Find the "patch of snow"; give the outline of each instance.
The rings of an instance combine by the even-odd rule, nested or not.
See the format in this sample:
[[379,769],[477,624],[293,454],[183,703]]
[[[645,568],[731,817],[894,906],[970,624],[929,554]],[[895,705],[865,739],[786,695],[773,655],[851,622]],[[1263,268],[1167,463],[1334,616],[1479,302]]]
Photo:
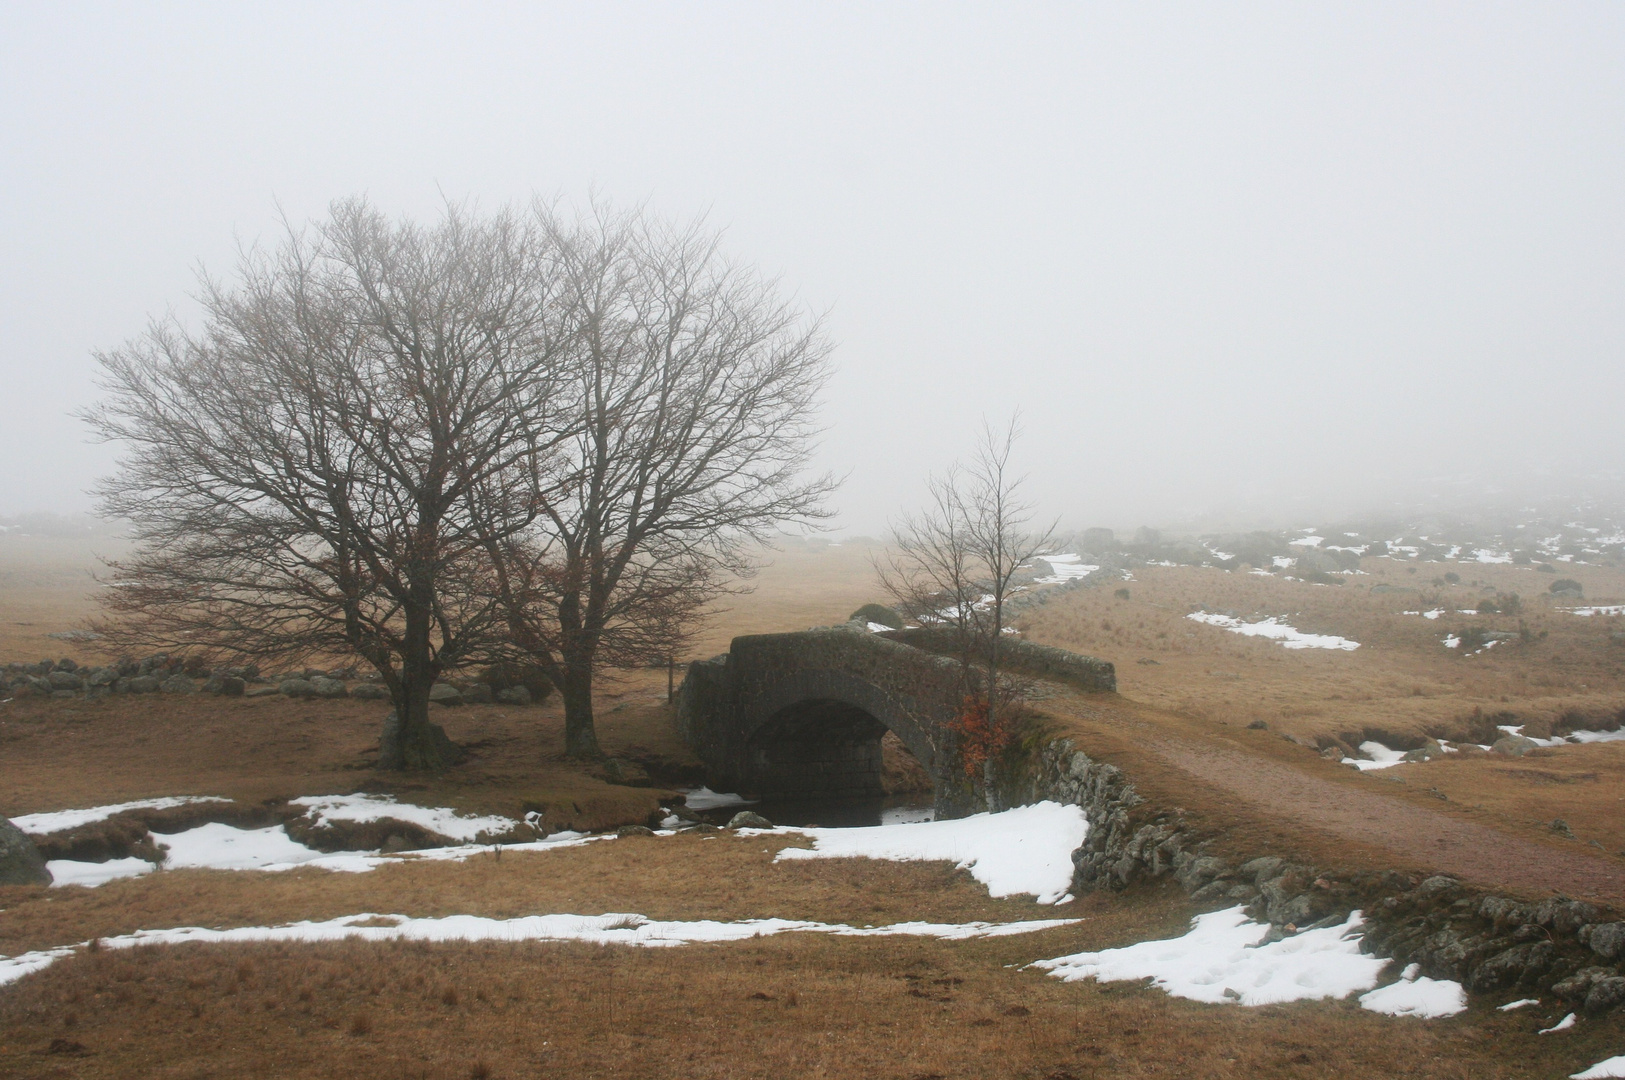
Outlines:
[[1577,1019],[1576,1014],[1571,1012],[1556,1024],[1551,1027],[1539,1030],[1538,1034],[1548,1034],[1563,1031],[1575,1026]]
[[152,833],[153,839],[166,852],[165,865],[167,869],[281,870],[330,857],[291,839],[281,825],[258,829],[241,829],[218,823],[210,823],[175,834]]
[[[470,844],[386,854],[378,852],[341,852],[326,854],[297,843],[279,826],[255,830],[243,830],[220,824],[210,824],[175,834],[152,834],[168,854],[162,869],[211,869],[241,871],[282,872],[306,866],[335,872],[366,873],[381,866],[420,861],[462,861],[494,851],[490,844]],[[56,884],[95,887],[117,878],[153,870],[152,864],[132,859],[99,864],[64,862],[65,874],[56,871],[57,862],[47,864],[57,876]],[[588,835],[563,829],[540,841],[500,845],[505,854],[548,851],[616,838],[613,834]]]
[[1539,999],[1522,998],[1497,1007],[1497,1011],[1511,1011],[1540,1003]]
[[1324,537],[1317,535],[1311,535],[1290,541],[1288,546],[1296,546],[1317,548],[1322,544]]
[[15,981],[35,971],[41,970],[51,965],[55,960],[72,954],[74,950],[70,947],[24,953],[14,957],[0,957],[0,986]]
[[1475,552],[1475,558],[1477,562],[1487,564],[1511,564],[1514,558],[1511,554],[1495,552],[1487,549],[1480,549]]
[[1585,607],[1560,609],[1581,617],[1589,617],[1598,615],[1607,616],[1614,616],[1625,615],[1625,605],[1594,605]]
[[76,828],[109,818],[123,811],[142,809],[166,809],[198,802],[227,802],[231,800],[210,796],[180,796],[140,800],[89,808],[24,815],[12,818],[12,823],[25,833],[43,835]]
[[1428,1019],[1451,1016],[1467,1010],[1466,992],[1459,982],[1418,977],[1419,965],[1409,965],[1398,982],[1362,994],[1359,1000],[1364,1009],[1394,1016],[1411,1016]]
[[866,623],[867,630],[872,633],[878,633],[895,629],[885,624],[881,624],[877,622],[870,621]]
[[1454,649],[1460,646],[1461,640],[1457,635],[1448,635],[1441,641],[1445,648]]
[[1100,566],[1082,563],[1080,555],[1073,553],[1034,556],[1032,562],[1037,563],[1042,562],[1049,568],[1049,574],[1034,579],[1036,584],[1057,584],[1072,580],[1079,580],[1098,570]]
[[[607,914],[596,916],[560,914],[498,919],[464,915],[415,919],[404,916],[363,913],[319,922],[305,921],[291,924],[214,929],[195,927],[149,930],[99,939],[102,948],[122,949],[141,946],[198,943],[377,941],[583,941],[596,944],[659,947],[730,942],[791,932],[813,932],[844,936],[920,936],[951,940],[1006,936],[1076,924],[1080,919],[1058,919],[1003,923],[974,922],[957,924],[914,922],[862,928],[847,925],[777,919],[718,921],[655,921],[638,914]],[[0,984],[13,981],[74,953],[70,946],[0,959]]]
[[1279,569],[1286,569],[1296,566],[1297,559],[1283,556],[1274,556],[1272,559],[1273,566]]
[[735,793],[717,793],[704,786],[684,792],[685,804],[688,809],[696,811],[755,805],[758,800],[748,800]]
[[1405,751],[1392,749],[1381,743],[1370,739],[1361,743],[1358,748],[1369,756],[1370,760],[1344,758],[1345,764],[1350,764],[1362,771],[1368,771],[1386,768],[1402,763]]
[[1046,801],[997,813],[982,813],[959,819],[869,827],[830,829],[781,829],[776,832],[799,832],[813,839],[814,848],[784,848],[774,861],[861,857],[902,861],[947,860],[969,870],[974,878],[986,885],[992,898],[1032,893],[1040,904],[1053,904],[1067,894],[1074,870],[1069,854],[1083,843],[1088,827],[1081,807]]
[[45,865],[54,878],[50,887],[64,887],[74,885],[89,887],[97,887],[110,881],[145,874],[158,868],[154,864],[139,858],[131,857],[98,863],[66,860],[50,860]]
[[1248,636],[1257,636],[1277,641],[1284,647],[1290,649],[1324,649],[1350,651],[1360,648],[1359,643],[1338,636],[1307,634],[1285,623],[1278,616],[1247,624],[1240,619],[1215,613],[1196,612],[1186,615],[1188,619]]
[[1445,613],[1445,609],[1441,608],[1438,608],[1427,611],[1405,611],[1400,614],[1411,616],[1419,616],[1429,620],[1436,620]]
[[1033,964],[1064,980],[1135,981],[1149,978],[1170,995],[1213,1004],[1237,1003],[1252,1006],[1307,999],[1340,998],[1374,987],[1387,961],[1359,953],[1360,912],[1355,912],[1341,925],[1304,932],[1277,942],[1265,942],[1270,926],[1250,920],[1239,906],[1196,917],[1189,932],[1181,937],[1040,961]]
[[1566,737],[1566,741],[1582,744],[1602,742],[1625,741],[1625,727],[1611,731],[1596,731],[1588,730],[1572,732]]
[[924,807],[894,807],[881,810],[881,826],[892,825],[913,824],[934,821],[934,808]]
[[318,827],[333,821],[369,822],[387,818],[414,824],[440,835],[467,842],[475,840],[480,834],[502,834],[510,831],[520,822],[506,817],[464,815],[447,807],[424,807],[398,802],[389,795],[351,794],[353,795],[299,797],[291,800],[289,804],[303,806]]
[[1581,1072],[1570,1074],[1570,1080],[1612,1080],[1612,1078],[1625,1078],[1625,1055],[1621,1055],[1603,1061]]

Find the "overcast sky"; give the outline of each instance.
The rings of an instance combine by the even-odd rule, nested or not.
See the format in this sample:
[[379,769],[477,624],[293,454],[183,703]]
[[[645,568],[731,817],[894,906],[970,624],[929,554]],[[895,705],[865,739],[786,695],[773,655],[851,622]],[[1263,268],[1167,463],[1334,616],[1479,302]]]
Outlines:
[[877,532],[895,510],[918,503],[925,474],[965,452],[979,419],[1024,412],[1020,454],[1036,499],[1071,525],[1164,523],[1227,507],[1290,515],[1425,492],[1448,478],[1492,485],[1546,474],[1554,486],[1625,467],[1625,4],[1426,5],[1406,4],[515,4],[5,4],[0,24],[0,514],[88,508],[84,490],[113,460],[69,414],[96,399],[91,350],[118,345],[170,308],[186,317],[198,265],[229,271],[237,241],[272,236],[278,204],[295,220],[318,216],[335,197],[364,192],[387,211],[432,217],[446,196],[494,205],[542,192],[580,198],[591,189],[680,218],[707,211],[735,256],[759,265],[828,319],[837,370],[827,396],[822,464],[850,476],[836,501],[848,532]]

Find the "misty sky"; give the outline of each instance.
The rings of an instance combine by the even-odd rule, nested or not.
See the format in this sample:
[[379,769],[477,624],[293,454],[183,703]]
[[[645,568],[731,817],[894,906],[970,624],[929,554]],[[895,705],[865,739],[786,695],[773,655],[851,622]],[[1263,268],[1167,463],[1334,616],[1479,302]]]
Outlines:
[[197,266],[228,272],[238,240],[273,239],[278,204],[295,221],[320,215],[333,197],[365,192],[385,210],[431,218],[446,197],[492,206],[542,191],[579,199],[591,189],[680,218],[703,212],[728,230],[730,252],[769,271],[827,320],[836,347],[821,464],[850,476],[837,499],[846,531],[879,532],[889,514],[919,502],[924,475],[965,452],[979,418],[1023,410],[1032,495],[1069,525],[1162,523],[1225,507],[1304,514],[1419,493],[1452,477],[1490,485],[1620,472],[1625,458],[1625,4],[1486,5],[406,4],[14,5],[0,13],[0,514],[89,508],[84,490],[113,460],[69,414],[96,398],[91,349],[116,346],[170,308],[187,317]]

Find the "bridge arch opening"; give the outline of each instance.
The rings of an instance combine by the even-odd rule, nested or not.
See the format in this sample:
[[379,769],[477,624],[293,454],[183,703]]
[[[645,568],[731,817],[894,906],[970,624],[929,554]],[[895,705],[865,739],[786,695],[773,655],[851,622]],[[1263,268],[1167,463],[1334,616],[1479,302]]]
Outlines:
[[781,707],[753,732],[744,749],[750,788],[762,796],[770,818],[785,824],[876,824],[899,815],[925,816],[935,796],[931,776],[896,733],[864,707],[839,698],[809,697]]

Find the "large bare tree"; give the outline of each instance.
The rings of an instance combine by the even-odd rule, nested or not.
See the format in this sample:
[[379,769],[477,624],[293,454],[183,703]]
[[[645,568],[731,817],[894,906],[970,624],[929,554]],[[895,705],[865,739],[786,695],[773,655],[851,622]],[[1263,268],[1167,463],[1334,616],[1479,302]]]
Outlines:
[[709,604],[750,573],[755,546],[782,524],[821,519],[832,479],[804,475],[813,444],[816,398],[827,376],[828,345],[817,322],[781,296],[776,284],[721,256],[718,234],[699,223],[680,229],[638,210],[620,213],[600,204],[574,218],[539,209],[563,263],[572,385],[564,394],[575,414],[561,450],[563,484],[546,503],[536,528],[490,543],[491,563],[510,618],[512,638],[534,656],[562,692],[568,753],[588,757],[598,754],[592,699],[594,675],[601,668],[666,662]]
[[100,354],[108,398],[86,416],[97,433],[126,447],[121,470],[101,486],[103,511],[133,521],[135,554],[113,564],[106,630],[120,644],[223,651],[260,659],[356,654],[378,670],[396,706],[382,744],[384,766],[436,769],[457,753],[428,715],[428,691],[443,671],[502,650],[509,615],[490,590],[482,555],[490,545],[527,533],[546,507],[570,424],[555,414],[569,331],[563,322],[560,267],[552,232],[526,215],[505,212],[482,218],[452,207],[432,228],[392,222],[360,200],[335,203],[329,219],[304,232],[292,230],[274,251],[245,253],[234,282],[202,281],[202,325],[192,332],[170,319],[122,349]]

